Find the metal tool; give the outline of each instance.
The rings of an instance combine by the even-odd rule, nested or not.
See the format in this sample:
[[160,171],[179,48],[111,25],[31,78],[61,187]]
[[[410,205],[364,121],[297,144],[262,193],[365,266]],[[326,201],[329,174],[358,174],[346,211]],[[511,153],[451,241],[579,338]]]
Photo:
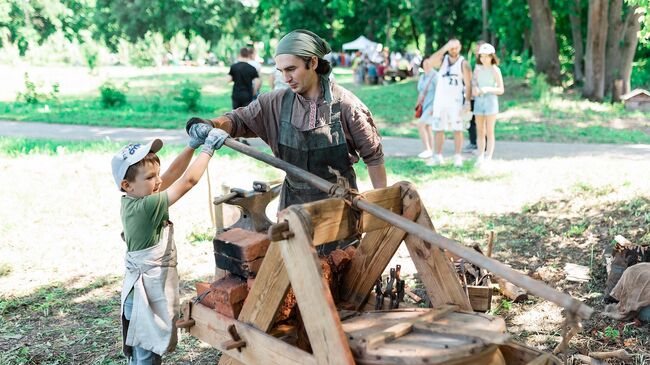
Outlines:
[[213,202],[215,205],[224,204],[232,205],[236,207],[240,210],[240,218],[232,225],[225,229],[240,228],[257,232],[266,232],[273,223],[268,218],[265,213],[268,205],[272,200],[278,196],[281,190],[281,185],[274,181],[269,182],[255,181],[253,184],[253,190],[248,191],[240,188],[232,188],[229,193],[215,198]]

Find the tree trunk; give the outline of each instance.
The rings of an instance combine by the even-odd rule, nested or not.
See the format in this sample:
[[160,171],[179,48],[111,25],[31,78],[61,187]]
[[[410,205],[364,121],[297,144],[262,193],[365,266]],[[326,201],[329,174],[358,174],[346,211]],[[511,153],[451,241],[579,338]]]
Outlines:
[[482,0],[482,40],[486,42],[490,42],[493,44],[492,36],[489,25],[489,17],[491,5],[491,0]]
[[581,20],[581,11],[580,0],[573,0],[571,11],[569,13],[571,26],[572,40],[574,48],[574,77],[575,83],[581,84],[584,80],[583,65],[584,51]]
[[610,0],[609,11],[606,52],[604,92],[606,95],[612,91],[614,80],[620,79],[621,53],[622,39],[624,35],[623,4],[623,0]]
[[391,34],[391,14],[390,9],[388,6],[386,9],[386,32],[385,45],[390,48]]
[[548,0],[528,0],[529,10],[532,23],[532,42],[533,54],[535,59],[536,71],[547,75],[547,79],[550,84],[557,85],[561,83],[560,67],[556,37],[555,26],[555,21],[552,14]]
[[589,0],[588,29],[586,46],[585,69],[585,81],[583,89],[583,96],[591,100],[600,101],[604,100],[605,62],[605,58],[608,23],[608,0]]
[[641,26],[640,19],[641,14],[636,12],[636,7],[630,7],[628,12],[629,16],[625,26],[625,33],[623,39],[621,58],[620,76],[623,81],[623,87],[622,94],[628,93],[631,89],[630,78],[632,70],[632,64],[638,43],[638,35]]
[[420,50],[419,37],[416,27],[414,18],[411,14],[409,17],[411,25],[411,30],[416,46],[417,49]]

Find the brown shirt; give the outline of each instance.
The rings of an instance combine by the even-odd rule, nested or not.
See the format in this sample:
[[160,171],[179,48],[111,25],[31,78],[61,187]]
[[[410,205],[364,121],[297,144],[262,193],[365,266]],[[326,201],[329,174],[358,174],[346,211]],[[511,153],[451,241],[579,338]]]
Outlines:
[[[341,101],[341,122],[348,146],[348,153],[351,163],[356,163],[360,156],[368,166],[376,166],[384,163],[384,157],[380,138],[371,113],[365,105],[354,95],[349,91],[338,85],[332,83],[332,94],[334,98],[339,97]],[[282,89],[262,94],[248,106],[237,109],[225,114],[232,122],[231,137],[251,137],[258,136],[269,145],[275,155],[279,153],[278,145],[282,99],[286,90]],[[329,103],[323,98],[322,93],[317,101],[311,101],[297,94],[293,106],[291,124],[301,131],[309,130],[329,122],[330,118],[330,110]]]

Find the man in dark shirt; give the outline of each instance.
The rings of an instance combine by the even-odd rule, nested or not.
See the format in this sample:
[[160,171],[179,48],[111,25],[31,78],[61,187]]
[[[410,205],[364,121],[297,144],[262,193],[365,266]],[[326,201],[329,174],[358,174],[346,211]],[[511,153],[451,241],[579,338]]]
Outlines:
[[240,50],[240,56],[237,62],[231,66],[229,71],[230,81],[234,81],[232,96],[231,95],[233,109],[246,106],[253,100],[253,96],[257,93],[261,84],[257,70],[247,62],[249,54],[249,49],[245,47]]

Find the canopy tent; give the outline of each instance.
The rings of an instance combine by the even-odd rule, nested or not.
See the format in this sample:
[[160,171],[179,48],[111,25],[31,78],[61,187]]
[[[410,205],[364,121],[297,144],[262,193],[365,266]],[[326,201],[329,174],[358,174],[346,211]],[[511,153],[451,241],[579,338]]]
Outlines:
[[378,43],[371,41],[362,35],[353,41],[346,43],[342,45],[343,50],[359,50],[366,53],[373,53],[377,51]]

